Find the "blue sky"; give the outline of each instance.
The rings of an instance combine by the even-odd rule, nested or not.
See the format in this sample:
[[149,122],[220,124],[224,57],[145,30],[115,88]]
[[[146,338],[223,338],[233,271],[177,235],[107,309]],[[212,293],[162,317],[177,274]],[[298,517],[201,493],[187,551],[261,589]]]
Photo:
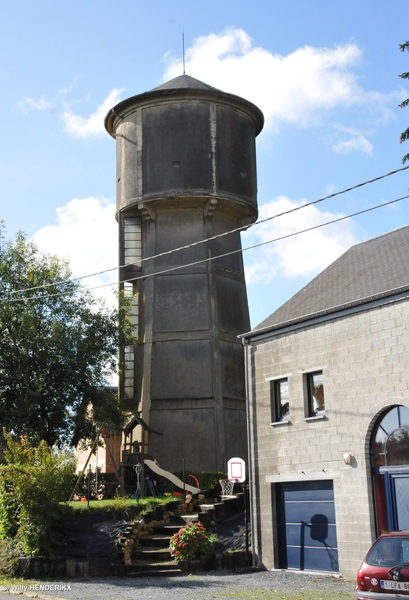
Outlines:
[[[409,39],[407,0],[390,3],[364,0],[344,0],[338,3],[320,0],[198,2],[194,0],[180,2],[124,0],[115,3],[104,1],[0,0],[0,61],[2,126],[0,140],[0,218],[5,220],[9,238],[20,228],[46,251],[69,257],[75,275],[84,275],[117,265],[115,205],[115,142],[103,129],[103,116],[117,101],[150,89],[182,72],[182,32],[185,28],[186,73],[223,90],[241,95],[256,103],[265,114],[266,124],[257,141],[259,217],[265,218],[400,168],[402,156],[409,152],[409,142],[399,145],[399,135],[409,124],[409,109],[398,109],[398,104],[409,95],[409,85],[397,75],[409,69],[409,53],[400,53],[398,44]],[[352,245],[409,223],[409,199],[375,211],[244,253],[252,324],[253,328]],[[409,186],[409,170],[250,229],[243,237],[243,247],[266,241],[407,195]],[[116,273],[83,281],[90,285],[115,280]]]

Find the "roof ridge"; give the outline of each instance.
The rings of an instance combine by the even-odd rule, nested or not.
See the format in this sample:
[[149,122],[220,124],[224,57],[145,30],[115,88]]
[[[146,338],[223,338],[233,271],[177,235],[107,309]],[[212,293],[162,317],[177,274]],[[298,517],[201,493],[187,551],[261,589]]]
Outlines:
[[409,225],[405,225],[356,244],[351,247],[318,274],[295,294],[255,327],[252,331],[275,329],[280,325],[302,319],[308,321],[308,315],[331,314],[337,311],[340,307],[363,304],[371,298],[389,296],[405,287],[409,280],[409,262],[403,259],[409,252]]

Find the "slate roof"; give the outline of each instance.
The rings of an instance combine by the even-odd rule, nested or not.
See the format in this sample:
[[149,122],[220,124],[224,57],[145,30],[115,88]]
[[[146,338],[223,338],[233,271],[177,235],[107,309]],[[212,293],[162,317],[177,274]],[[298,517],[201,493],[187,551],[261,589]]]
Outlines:
[[246,106],[255,122],[255,132],[257,136],[262,129],[264,124],[264,117],[262,111],[250,101],[230,93],[224,92],[214,87],[188,75],[184,74],[172,79],[144,93],[138,94],[121,101],[108,111],[105,117],[104,122],[105,127],[109,134],[115,137],[116,131],[116,127],[115,120],[120,120],[135,109],[136,106],[149,101],[157,101],[162,99],[184,97],[184,98],[205,96],[237,104],[242,108]]
[[220,91],[220,90],[201,81],[185,74],[178,76],[167,82],[159,86],[154,88],[149,91],[154,91],[176,89],[203,89],[216,91]]
[[260,330],[266,331],[326,314],[330,314],[348,307],[361,305],[378,298],[389,297],[409,289],[409,225],[398,229],[353,246],[254,329],[246,337]]

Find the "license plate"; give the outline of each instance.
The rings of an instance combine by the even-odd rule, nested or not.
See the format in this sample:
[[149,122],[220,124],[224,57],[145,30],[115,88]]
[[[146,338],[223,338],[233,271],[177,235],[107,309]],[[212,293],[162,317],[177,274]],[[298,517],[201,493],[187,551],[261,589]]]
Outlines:
[[409,582],[405,582],[390,580],[382,580],[381,579],[380,584],[381,589],[392,590],[405,591],[409,592]]

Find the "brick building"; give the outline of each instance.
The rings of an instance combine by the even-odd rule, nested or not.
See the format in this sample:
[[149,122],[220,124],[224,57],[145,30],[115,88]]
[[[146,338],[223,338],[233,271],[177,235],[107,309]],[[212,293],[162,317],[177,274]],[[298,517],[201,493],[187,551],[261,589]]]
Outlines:
[[372,541],[384,530],[409,529],[407,502],[409,495],[409,265],[409,225],[353,247],[319,275],[255,329],[243,336],[248,363],[248,413],[250,444],[249,466],[252,503],[253,549],[257,563],[269,568],[287,568],[339,572],[344,576],[354,579],[359,564]]

